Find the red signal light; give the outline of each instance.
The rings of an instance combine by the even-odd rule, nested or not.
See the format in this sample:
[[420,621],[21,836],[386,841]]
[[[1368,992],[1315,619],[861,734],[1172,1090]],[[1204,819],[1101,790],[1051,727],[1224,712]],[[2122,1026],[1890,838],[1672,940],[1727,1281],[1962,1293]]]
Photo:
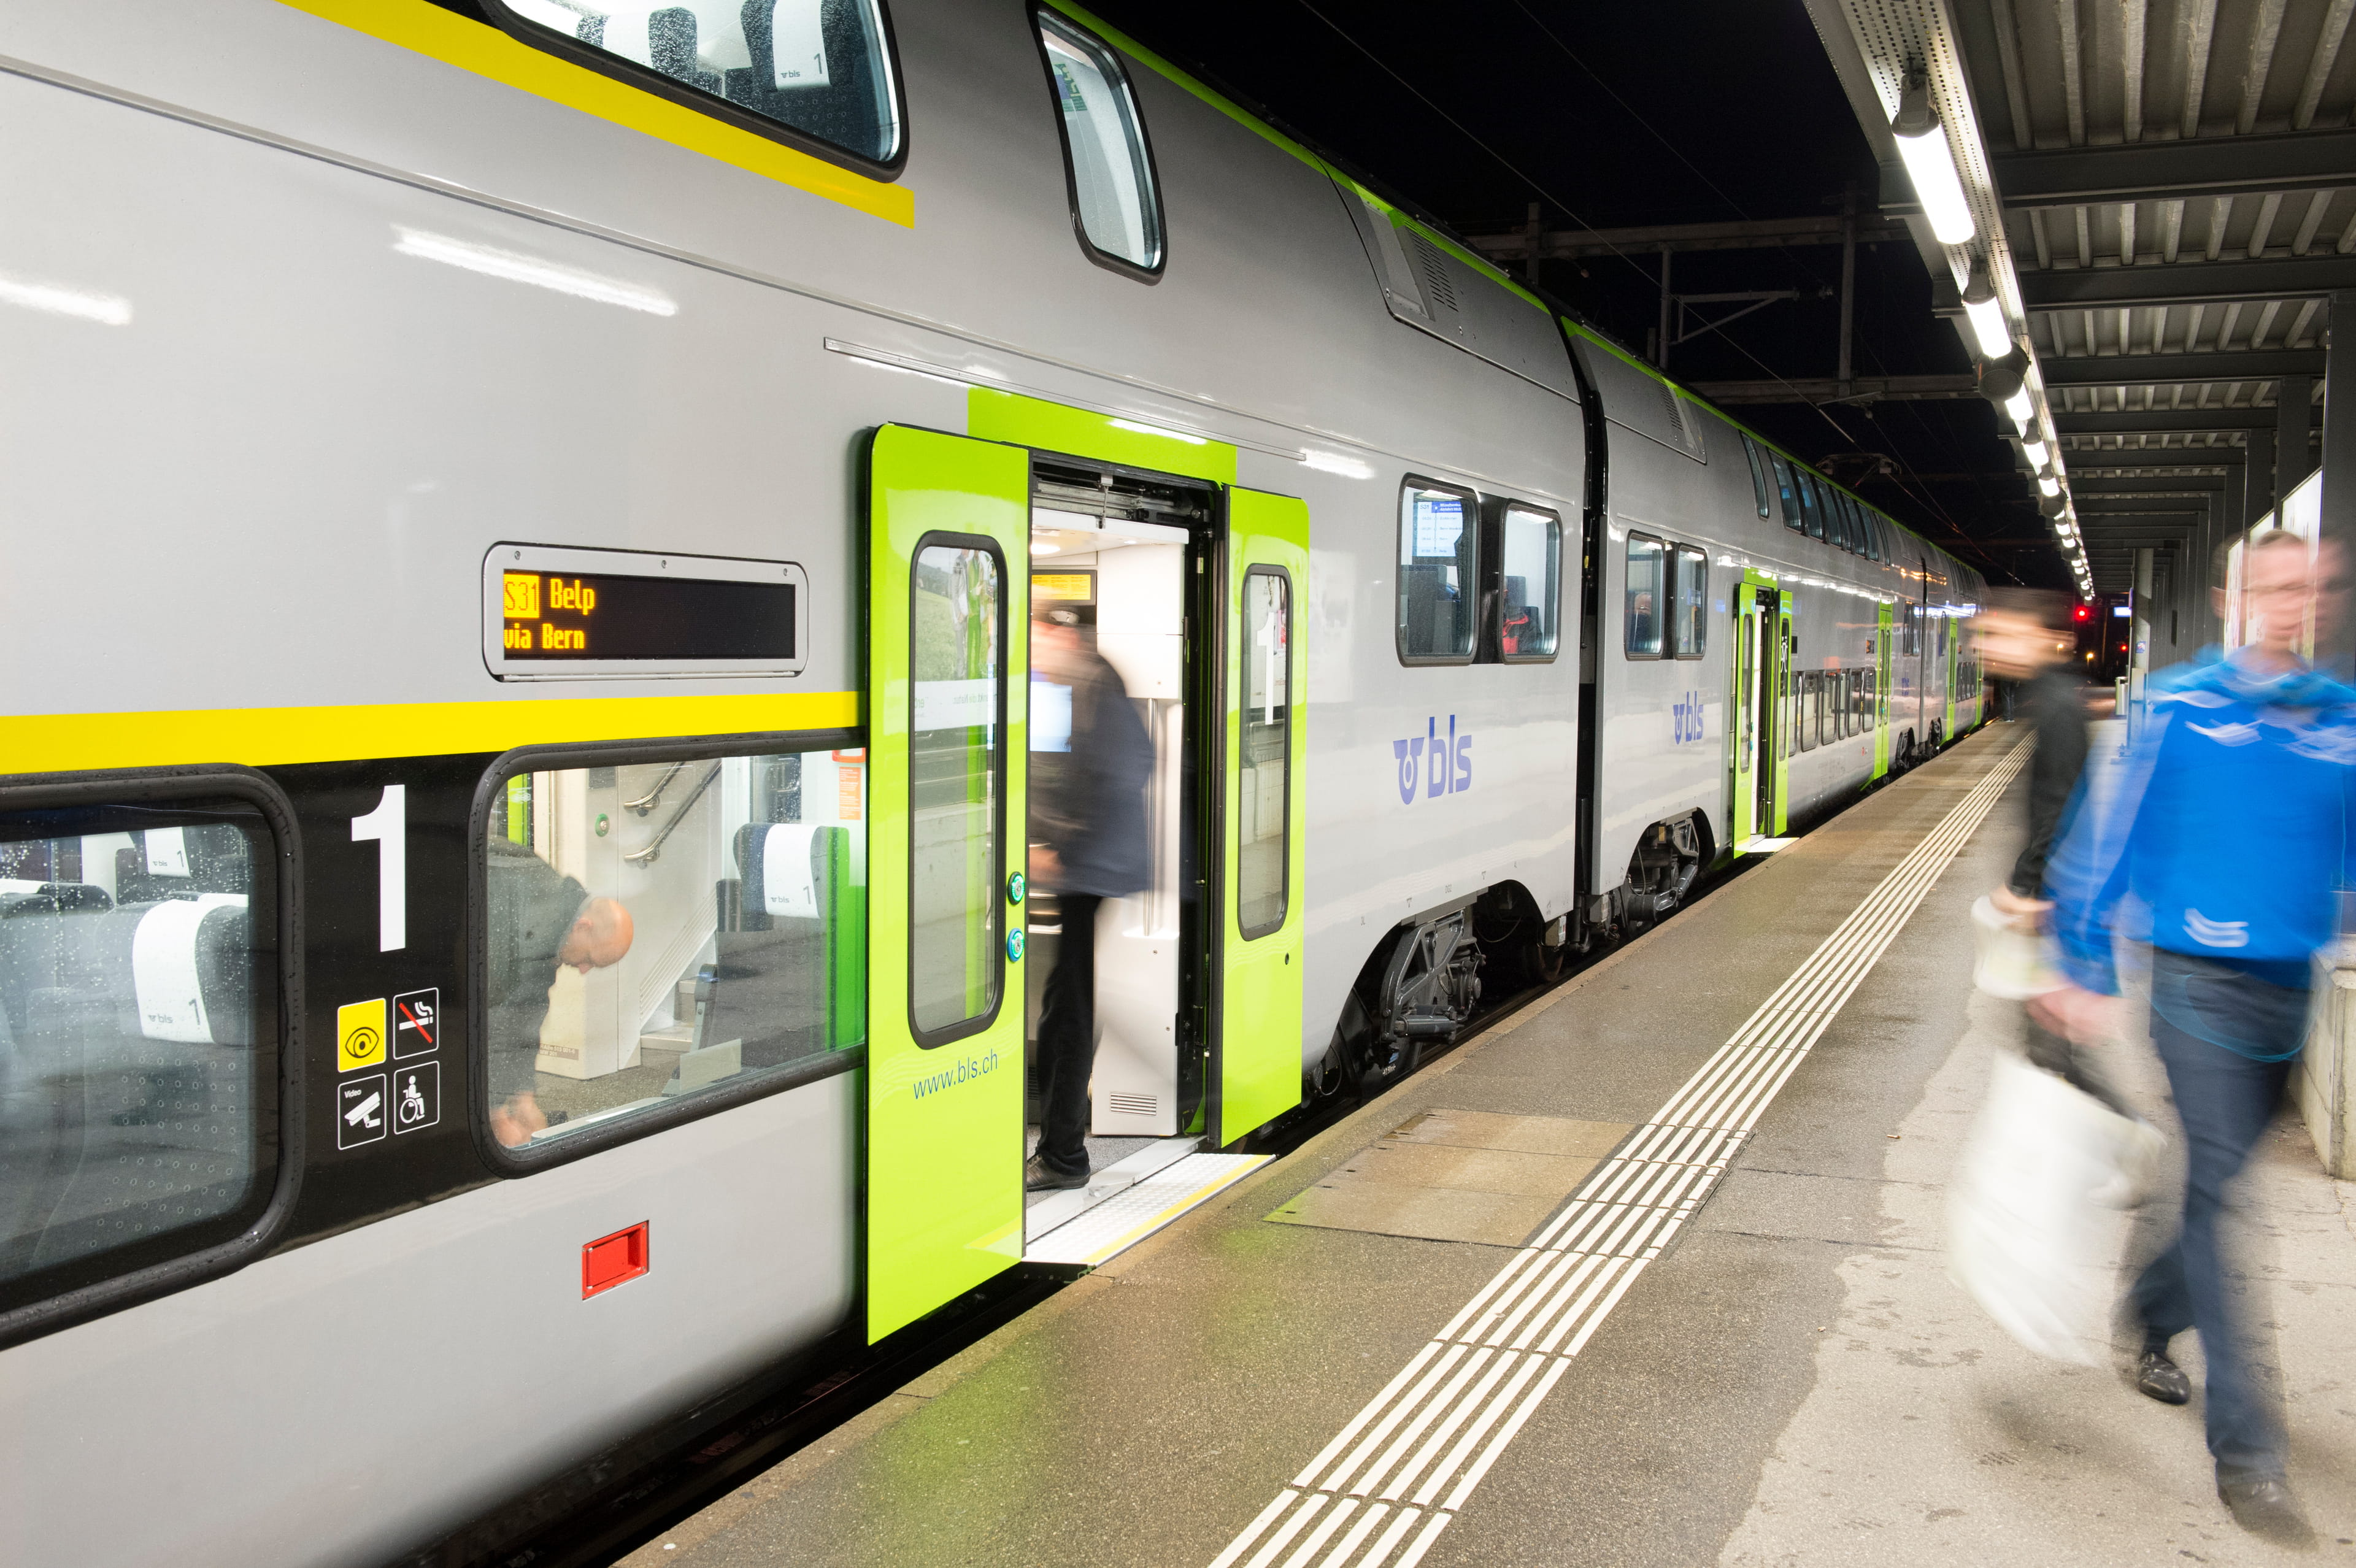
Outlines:
[[2073,617],[2075,621],[2083,622],[2091,619],[2092,615],[2091,608],[2082,603],[2073,609]]

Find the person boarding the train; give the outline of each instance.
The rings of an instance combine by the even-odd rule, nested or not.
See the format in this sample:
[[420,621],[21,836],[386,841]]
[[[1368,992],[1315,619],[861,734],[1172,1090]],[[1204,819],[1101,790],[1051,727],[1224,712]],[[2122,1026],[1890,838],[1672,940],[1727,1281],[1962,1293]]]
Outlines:
[[536,1102],[536,1061],[552,986],[560,967],[572,966],[583,974],[618,963],[633,944],[634,923],[626,907],[614,898],[591,895],[582,883],[560,872],[533,850],[501,837],[491,840],[487,854],[486,891],[489,914],[486,1008],[490,1072],[491,1129],[500,1145],[517,1147],[551,1124]]
[[2249,641],[2228,655],[2212,649],[2150,678],[2151,709],[2107,806],[2081,812],[2047,872],[2067,985],[2031,1004],[2045,1024],[2083,1043],[2112,1034],[2119,1008],[2112,942],[2118,912],[2131,898],[2148,923],[2152,1033],[2184,1130],[2189,1171],[2179,1234],[2133,1284],[2128,1304],[2142,1337],[2134,1385],[2161,1403],[2187,1403],[2190,1381],[2168,1352],[2174,1336],[2197,1328],[2206,1362],[2205,1425],[2220,1496],[2245,1530],[2293,1541],[2309,1534],[2286,1479],[2286,1439],[2279,1413],[2254,1364],[2224,1253],[2230,1187],[2282,1102],[2286,1082],[2305,1041],[2312,956],[2336,939],[2342,891],[2356,880],[2348,827],[2356,812],[2356,691],[2313,668],[2297,652],[2308,626],[2333,614],[2337,597],[2320,593],[2308,542],[2284,530],[2266,530],[2245,546],[2243,595]]
[[1153,763],[1153,745],[1117,670],[1097,651],[1076,608],[1044,599],[1034,602],[1032,643],[1033,678],[1066,688],[1070,703],[1068,752],[1037,752],[1030,784],[1031,880],[1058,894],[1061,930],[1055,964],[1044,989],[1036,1050],[1044,1101],[1041,1138],[1024,1170],[1026,1190],[1085,1186],[1090,1168],[1086,1139],[1090,1121],[1089,1083],[1095,1052],[1095,928],[1101,901],[1144,891],[1152,879],[1143,792]]

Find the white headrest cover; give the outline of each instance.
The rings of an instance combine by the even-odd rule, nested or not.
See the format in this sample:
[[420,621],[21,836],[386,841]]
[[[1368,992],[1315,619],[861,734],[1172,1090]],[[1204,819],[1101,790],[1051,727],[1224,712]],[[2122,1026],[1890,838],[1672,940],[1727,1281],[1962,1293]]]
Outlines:
[[242,895],[207,893],[195,900],[171,900],[159,903],[144,914],[134,934],[132,957],[135,995],[143,1036],[151,1039],[211,1044],[211,1027],[203,1004],[197,958],[198,934],[206,917],[217,907],[246,908],[249,901]]
[[813,839],[822,828],[816,825],[788,824],[772,826],[765,836],[763,848],[763,874],[765,911],[768,915],[815,919],[820,916],[813,870]]

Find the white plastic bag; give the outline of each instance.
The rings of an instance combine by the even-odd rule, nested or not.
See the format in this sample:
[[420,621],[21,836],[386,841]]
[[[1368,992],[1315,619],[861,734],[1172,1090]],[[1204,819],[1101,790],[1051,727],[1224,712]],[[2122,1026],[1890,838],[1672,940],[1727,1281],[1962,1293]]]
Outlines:
[[2144,1158],[2142,1146],[2157,1135],[2009,1050],[1997,1051],[1987,1099],[1975,1123],[1948,1189],[1949,1274],[2019,1343],[2042,1357],[2077,1364],[2093,1364],[2106,1336],[2104,1288],[2113,1217]]
[[2037,916],[2010,916],[1997,910],[1991,896],[1982,895],[1970,909],[1976,943],[1975,985],[1985,993],[2009,1000],[2025,1000],[2058,989],[2063,982],[2051,962],[2048,939],[2041,933]]

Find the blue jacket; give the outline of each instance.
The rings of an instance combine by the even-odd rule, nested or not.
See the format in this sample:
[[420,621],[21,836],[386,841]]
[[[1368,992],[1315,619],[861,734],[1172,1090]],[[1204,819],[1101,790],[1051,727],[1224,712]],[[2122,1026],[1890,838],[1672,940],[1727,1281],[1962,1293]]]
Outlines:
[[2072,982],[2090,990],[2116,994],[2111,935],[2120,903],[2130,893],[2147,913],[2153,945],[2303,989],[2310,956],[2338,935],[2340,888],[2356,885],[2348,827],[2356,817],[2356,691],[2310,669],[2265,679],[2211,648],[2147,679],[2148,718],[2107,799],[2086,804],[2087,783],[2047,875],[2063,967]]

